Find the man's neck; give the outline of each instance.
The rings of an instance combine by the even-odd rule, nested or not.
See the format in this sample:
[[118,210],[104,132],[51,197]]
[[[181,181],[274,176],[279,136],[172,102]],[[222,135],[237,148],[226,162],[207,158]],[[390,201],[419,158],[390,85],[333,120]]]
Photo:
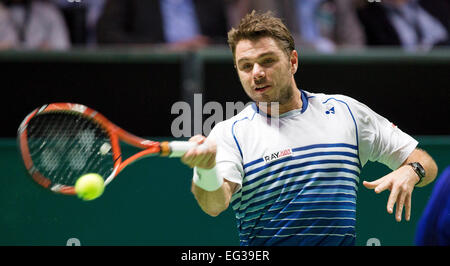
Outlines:
[[278,103],[257,103],[259,109],[263,112],[271,116],[278,116],[293,110],[300,109],[302,108],[303,104],[303,103],[300,90],[295,86],[293,90],[292,98],[291,96],[287,103],[282,104]]

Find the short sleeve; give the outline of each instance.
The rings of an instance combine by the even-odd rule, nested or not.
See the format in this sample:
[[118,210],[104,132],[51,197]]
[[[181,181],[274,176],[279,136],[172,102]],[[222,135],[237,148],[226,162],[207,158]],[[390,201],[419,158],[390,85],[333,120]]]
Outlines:
[[347,96],[347,101],[357,124],[358,131],[359,153],[361,163],[363,167],[368,161],[374,161],[379,162],[394,170],[398,168],[407,158],[417,146],[418,142],[413,138],[398,128],[395,124],[372,110],[367,106]]

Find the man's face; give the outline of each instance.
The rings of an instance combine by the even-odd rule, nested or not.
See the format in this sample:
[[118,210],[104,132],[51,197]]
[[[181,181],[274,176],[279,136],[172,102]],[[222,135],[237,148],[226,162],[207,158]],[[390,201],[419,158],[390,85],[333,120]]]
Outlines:
[[264,37],[254,40],[245,39],[238,42],[235,52],[235,59],[237,71],[242,85],[248,96],[255,102],[277,102],[281,105],[288,102],[293,93],[292,86],[294,81],[293,76],[297,68],[297,54],[294,50],[289,58],[281,48],[280,48],[276,40],[270,37]]

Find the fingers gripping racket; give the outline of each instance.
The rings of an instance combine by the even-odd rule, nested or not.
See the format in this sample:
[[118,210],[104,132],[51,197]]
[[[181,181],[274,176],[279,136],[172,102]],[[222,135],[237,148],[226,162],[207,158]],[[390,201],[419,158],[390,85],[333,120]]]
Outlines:
[[[42,186],[54,192],[70,195],[75,195],[75,182],[81,176],[87,173],[96,173],[104,177],[106,186],[126,167],[137,160],[150,156],[181,157],[190,148],[197,146],[196,143],[184,141],[170,141],[160,142],[143,139],[127,132],[111,122],[101,114],[81,104],[67,103],[52,103],[36,109],[27,116],[21,124],[18,130],[18,138],[20,151],[26,168],[32,179]],[[139,148],[144,149],[123,161],[120,145],[120,141]]]

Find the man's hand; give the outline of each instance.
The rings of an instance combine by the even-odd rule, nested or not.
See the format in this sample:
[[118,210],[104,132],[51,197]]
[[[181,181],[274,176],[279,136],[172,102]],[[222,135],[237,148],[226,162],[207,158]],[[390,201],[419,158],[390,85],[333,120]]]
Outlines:
[[[198,146],[187,151],[181,159],[182,162],[192,168],[197,167],[205,169],[210,169],[214,167],[216,162],[215,163],[216,151],[217,151],[216,144],[212,141],[207,141],[207,147],[202,149]],[[206,137],[199,135],[195,135],[188,140],[192,142],[196,142],[199,145],[204,143],[206,141]]]
[[379,179],[369,182],[364,181],[363,184],[366,188],[370,189],[374,189],[375,193],[380,193],[387,189],[391,191],[387,204],[387,209],[388,213],[393,214],[393,209],[395,203],[396,209],[395,218],[400,223],[402,215],[403,207],[405,207],[405,217],[406,221],[410,221],[411,211],[411,204],[412,192],[414,189],[415,185],[419,180],[419,178],[410,165],[405,165]]

